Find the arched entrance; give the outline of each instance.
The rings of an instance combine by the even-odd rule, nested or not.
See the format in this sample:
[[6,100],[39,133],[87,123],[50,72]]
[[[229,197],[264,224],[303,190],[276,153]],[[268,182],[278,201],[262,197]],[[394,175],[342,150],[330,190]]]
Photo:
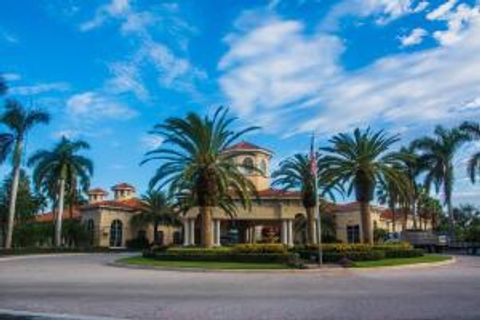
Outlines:
[[121,221],[117,219],[117,220],[112,221],[110,228],[110,247],[122,247],[123,243],[123,225],[122,221]]

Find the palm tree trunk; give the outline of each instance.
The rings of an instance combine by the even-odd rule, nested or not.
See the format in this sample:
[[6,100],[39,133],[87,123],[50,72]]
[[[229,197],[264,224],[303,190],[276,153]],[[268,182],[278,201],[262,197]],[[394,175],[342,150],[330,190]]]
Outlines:
[[415,229],[415,231],[418,227],[417,222],[417,218],[421,219],[417,216],[416,200],[414,196],[412,199],[412,212],[413,225],[413,229]]
[[209,248],[209,247],[213,247],[213,243],[212,222],[212,214],[213,208],[211,207],[200,207],[200,213],[202,220],[202,231],[201,238],[202,246]]
[[61,246],[62,232],[62,219],[64,208],[64,203],[65,183],[65,179],[61,178],[60,180],[59,201],[58,211],[56,224],[55,235],[55,244],[56,248]]
[[21,157],[23,150],[23,141],[19,140],[16,145],[15,149],[13,169],[13,175],[9,207],[9,211],[7,227],[7,234],[5,244],[5,248],[9,250],[12,246],[12,243],[14,224],[16,209],[16,204],[20,174]]
[[317,238],[316,237],[315,230],[315,226],[316,220],[314,207],[308,207],[307,209],[306,207],[307,219],[307,244],[314,244],[318,242],[314,240]]
[[368,201],[363,201],[361,202],[360,203],[360,208],[361,214],[362,224],[363,242],[367,244],[373,244],[373,231],[371,225],[371,215],[369,203]]

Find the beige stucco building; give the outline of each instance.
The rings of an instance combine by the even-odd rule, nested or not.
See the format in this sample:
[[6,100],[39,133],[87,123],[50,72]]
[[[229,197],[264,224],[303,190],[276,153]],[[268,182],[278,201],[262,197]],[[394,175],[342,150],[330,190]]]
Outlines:
[[[246,168],[243,173],[251,180],[258,190],[258,199],[254,201],[251,208],[246,209],[239,205],[235,217],[230,217],[220,209],[214,210],[213,216],[214,244],[221,245],[230,241],[241,242],[279,242],[289,245],[303,242],[305,238],[305,228],[300,227],[306,222],[306,214],[299,192],[274,189],[270,187],[270,162],[273,155],[271,151],[247,142],[241,142],[226,152],[241,150],[247,153],[234,159],[237,163],[241,163]],[[102,189],[92,189],[89,193],[89,204],[78,209],[78,216],[86,226],[91,236],[92,245],[106,247],[125,247],[128,240],[141,236],[161,244],[172,244],[194,245],[200,243],[200,217],[196,208],[191,209],[182,217],[183,227],[160,226],[156,236],[152,226],[134,227],[131,222],[132,217],[140,213],[142,209],[142,202],[137,198],[135,188],[127,183],[121,183],[112,187],[113,198],[108,198],[108,193]],[[336,238],[343,242],[359,242],[362,237],[360,210],[359,202],[342,204],[329,204],[324,213],[331,216],[335,224]],[[371,227],[384,229],[390,232],[401,232],[403,217],[397,216],[395,228],[393,228],[391,212],[380,206],[371,206]],[[413,220],[409,216],[406,222],[407,229],[413,228]],[[259,170],[247,169],[253,166]]]

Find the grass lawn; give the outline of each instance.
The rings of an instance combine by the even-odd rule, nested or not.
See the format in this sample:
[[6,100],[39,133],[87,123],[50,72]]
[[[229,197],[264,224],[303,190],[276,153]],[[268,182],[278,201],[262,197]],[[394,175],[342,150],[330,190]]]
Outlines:
[[252,270],[285,269],[291,269],[287,265],[279,263],[253,263],[231,262],[222,262],[200,261],[163,261],[152,259],[144,258],[140,256],[136,256],[138,257],[124,258],[117,261],[118,262],[132,265],[136,265],[171,268],[190,268],[213,269],[223,269],[227,270],[244,269]]
[[358,268],[376,267],[393,266],[397,266],[413,264],[422,263],[428,263],[446,261],[451,259],[453,257],[444,255],[428,254],[430,255],[425,255],[421,257],[406,258],[386,259],[379,260],[373,261],[359,261],[354,263],[353,267]]

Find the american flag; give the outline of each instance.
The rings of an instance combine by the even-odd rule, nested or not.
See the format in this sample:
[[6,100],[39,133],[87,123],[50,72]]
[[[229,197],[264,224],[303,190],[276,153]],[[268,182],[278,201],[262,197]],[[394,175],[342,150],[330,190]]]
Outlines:
[[312,176],[316,177],[317,175],[317,162],[315,150],[315,139],[314,134],[312,134],[310,152],[309,158],[310,160],[310,169]]

